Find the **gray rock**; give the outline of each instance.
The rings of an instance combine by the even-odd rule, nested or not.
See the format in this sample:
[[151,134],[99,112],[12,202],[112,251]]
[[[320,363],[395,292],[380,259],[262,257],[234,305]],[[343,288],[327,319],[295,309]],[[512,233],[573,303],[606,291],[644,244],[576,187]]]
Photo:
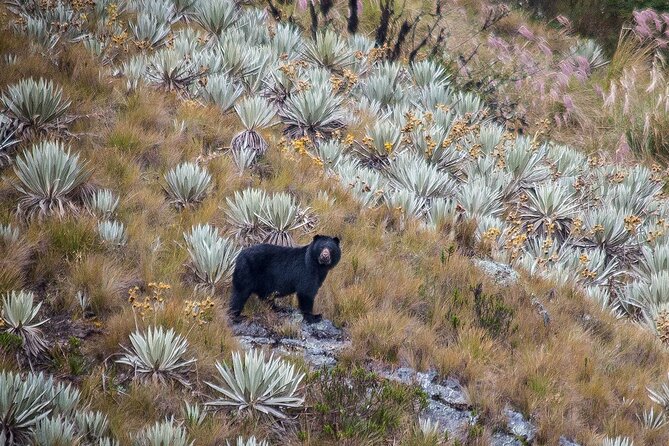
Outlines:
[[436,372],[430,371],[425,373],[416,371],[407,367],[402,367],[392,371],[384,369],[374,370],[382,377],[408,385],[418,385],[427,394],[429,399],[427,408],[421,416],[430,420],[439,422],[440,427],[452,437],[465,442],[469,427],[476,422],[477,418],[470,409],[470,405],[467,397],[458,381],[453,377],[440,382]]
[[[343,349],[350,345],[349,341],[345,339],[343,331],[337,328],[328,319],[315,324],[300,323],[301,331],[297,338],[284,338],[278,336],[265,327],[256,322],[248,321],[233,325],[232,329],[240,344],[245,348],[249,348],[266,346],[286,354],[301,354],[309,364],[315,367],[332,366],[336,364],[336,355]],[[301,316],[299,312],[292,312],[289,316],[297,322],[301,322]]]
[[448,432],[449,436],[463,442],[466,440],[468,432],[470,426],[476,423],[477,418],[471,411],[458,409],[436,401],[430,401],[427,408],[421,417],[439,422],[439,426],[446,432]]
[[563,436],[559,438],[559,442],[558,445],[561,446],[580,446],[580,444],[575,442]]
[[522,413],[515,411],[508,407],[506,407],[503,412],[507,419],[507,427],[510,433],[528,442],[532,442],[535,438],[537,429],[534,425],[524,418]]
[[503,432],[495,432],[492,436],[490,446],[523,446],[523,443],[517,438],[507,433]]
[[478,259],[472,259],[473,263],[479,267],[485,274],[491,277],[499,284],[505,286],[515,284],[519,278],[518,273],[509,265],[491,261],[489,260]]
[[439,384],[433,383],[426,383],[424,387],[425,391],[430,394],[433,399],[437,399],[450,406],[462,410],[470,409],[471,407],[468,398],[457,379],[453,378],[448,378]]
[[238,337],[270,337],[270,332],[266,328],[255,322],[251,321],[244,321],[244,322],[233,324],[232,329],[233,334]]
[[317,339],[321,339],[338,340],[342,339],[343,335],[343,331],[340,329],[334,326],[330,320],[324,319],[320,322],[315,324],[309,324],[303,323],[302,326],[303,333],[310,337]]

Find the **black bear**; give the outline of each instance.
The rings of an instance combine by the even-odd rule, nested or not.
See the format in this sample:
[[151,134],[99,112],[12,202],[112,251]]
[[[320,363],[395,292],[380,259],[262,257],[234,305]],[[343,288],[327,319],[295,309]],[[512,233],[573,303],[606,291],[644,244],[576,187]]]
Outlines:
[[296,293],[301,311],[306,322],[311,324],[322,320],[321,315],[313,315],[314,298],[330,270],[336,266],[341,257],[340,240],[336,237],[316,235],[310,244],[295,248],[266,244],[255,245],[244,249],[238,254],[232,280],[233,289],[230,310],[230,314],[234,320],[239,318],[246,302],[251,294],[255,294],[261,299],[266,299],[271,296],[281,297]]

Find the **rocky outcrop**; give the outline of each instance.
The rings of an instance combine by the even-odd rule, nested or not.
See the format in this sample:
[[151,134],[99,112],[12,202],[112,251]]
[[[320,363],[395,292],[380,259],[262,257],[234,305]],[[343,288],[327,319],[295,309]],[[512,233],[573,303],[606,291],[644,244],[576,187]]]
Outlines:
[[[260,323],[252,320],[233,325],[233,332],[243,348],[266,347],[281,353],[302,354],[306,362],[315,368],[336,366],[338,353],[351,345],[344,331],[334,326],[331,321],[325,319],[318,323],[309,325],[301,321],[301,315],[297,311],[287,314],[299,327],[299,333],[292,337],[282,337]],[[428,395],[428,406],[421,416],[435,422],[452,437],[466,442],[470,428],[479,421],[464,389],[456,378],[450,376],[442,380],[435,371],[419,372],[406,366],[394,369],[373,365],[369,368],[383,378],[409,385],[417,385]],[[503,413],[506,418],[506,429],[494,433],[491,439],[491,446],[521,446],[533,443],[537,432],[536,427],[520,413],[507,406]],[[560,439],[560,446],[579,446],[564,437]]]
[[519,275],[510,265],[482,259],[475,258],[471,260],[483,273],[494,279],[496,283],[505,286],[514,285],[519,279]]
[[374,370],[382,377],[409,385],[418,385],[428,396],[428,406],[422,416],[428,419],[439,422],[439,426],[449,433],[449,437],[465,441],[469,427],[477,422],[477,417],[472,411],[467,395],[456,378],[448,378],[444,380],[439,380],[436,372],[421,373],[407,367],[402,367],[393,371],[387,370]]
[[[331,321],[323,319],[320,323],[310,325],[300,321],[300,334],[296,337],[281,337],[257,322],[249,321],[233,325],[233,332],[242,346],[246,348],[267,346],[282,353],[295,353],[302,354],[307,362],[314,367],[332,366],[336,365],[336,355],[351,343],[346,339],[342,330],[334,326]],[[301,315],[297,312],[289,316],[298,321]]]

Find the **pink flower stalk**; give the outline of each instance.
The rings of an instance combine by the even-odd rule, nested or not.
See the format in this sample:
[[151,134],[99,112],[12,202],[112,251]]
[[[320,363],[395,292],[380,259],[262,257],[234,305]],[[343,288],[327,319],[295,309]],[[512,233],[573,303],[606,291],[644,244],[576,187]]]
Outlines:
[[548,57],[552,57],[553,53],[546,40],[542,38],[539,39],[538,45],[539,49]]
[[577,64],[575,72],[575,76],[581,81],[585,81],[591,73],[591,66],[589,60],[582,56],[576,56],[575,60]]
[[554,88],[551,88],[548,94],[550,98],[554,101],[558,101],[560,93]]
[[621,164],[625,162],[629,158],[631,154],[631,149],[628,144],[627,139],[623,133],[620,138],[618,143],[618,147],[615,152],[614,159],[616,163]]
[[575,70],[575,67],[571,59],[564,59],[558,63],[558,65],[560,69],[560,73],[564,75],[565,76],[569,77],[573,75]]
[[532,85],[536,92],[537,91],[543,96],[545,95],[545,91],[546,85],[544,80],[543,79],[539,79],[534,81],[533,80]]
[[519,35],[520,34],[527,39],[531,41],[535,39],[535,34],[524,25],[521,25],[518,30]]
[[595,84],[593,88],[596,93],[603,99],[605,99],[605,95],[604,91],[600,85],[596,84]]
[[526,70],[531,71],[535,68],[537,64],[535,60],[532,55],[528,52],[524,51],[519,55],[519,59],[521,63],[525,68]]
[[557,15],[556,19],[563,27],[569,31],[571,31],[572,27],[571,21],[565,16],[563,15]]
[[509,44],[502,38],[497,36],[491,35],[488,39],[488,45],[499,53],[499,52],[508,53],[509,51]]
[[570,95],[566,94],[563,97],[563,103],[567,112],[572,113],[575,109],[574,104],[572,99]]
[[604,102],[604,106],[607,107],[611,107],[615,103],[617,95],[617,85],[615,82],[611,82],[610,92],[608,96],[605,98]]
[[556,75],[556,83],[559,87],[565,88],[568,86],[569,82],[571,76],[569,76],[559,71]]

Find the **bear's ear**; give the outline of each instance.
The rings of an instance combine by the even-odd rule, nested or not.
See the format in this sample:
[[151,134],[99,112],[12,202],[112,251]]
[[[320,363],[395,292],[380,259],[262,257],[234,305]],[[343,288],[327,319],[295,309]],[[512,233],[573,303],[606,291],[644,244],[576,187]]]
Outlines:
[[333,239],[336,244],[339,245],[340,245],[340,239],[338,237],[334,237]]
[[319,234],[316,234],[315,236],[314,234],[313,241],[315,241],[323,237],[323,236]]

